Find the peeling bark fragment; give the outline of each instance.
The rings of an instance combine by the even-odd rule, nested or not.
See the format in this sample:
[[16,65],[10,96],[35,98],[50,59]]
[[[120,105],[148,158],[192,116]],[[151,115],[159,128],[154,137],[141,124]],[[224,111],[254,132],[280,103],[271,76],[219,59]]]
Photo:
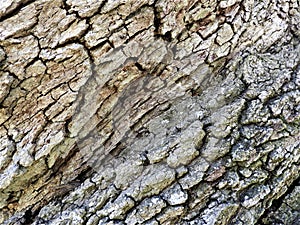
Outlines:
[[36,24],[38,20],[37,17],[41,8],[41,5],[45,3],[45,1],[42,1],[37,3],[28,5],[23,8],[15,15],[6,19],[0,23],[0,40],[1,42],[14,35],[19,36],[24,32],[26,33],[29,29],[30,29]]
[[230,25],[227,23],[223,24],[223,25],[218,33],[218,35],[216,39],[216,40],[218,43],[218,44],[222,45],[228,41],[232,38],[234,34],[232,29]]
[[91,28],[88,32],[85,37],[86,45],[90,48],[95,46],[106,40],[106,39],[112,31],[120,26],[124,23],[121,19],[120,15],[118,15],[116,11],[114,14],[110,15],[102,14],[94,16],[90,21]]
[[149,170],[144,171],[145,176],[140,179],[142,180],[138,180],[133,183],[133,184],[126,192],[137,201],[138,201],[145,197],[150,196],[154,194],[157,194],[166,187],[172,183],[175,179],[175,172],[172,170],[164,166],[161,166],[150,171],[150,168],[146,168]]
[[125,223],[130,224],[140,224],[150,219],[155,215],[159,213],[165,206],[166,208],[166,203],[161,199],[158,197],[153,197],[149,199],[146,199],[139,204],[136,209],[131,212],[127,217],[125,221]]
[[71,13],[75,12],[78,13],[79,16],[84,18],[89,17],[90,17],[96,13],[99,9],[99,7],[103,4],[104,0],[103,1],[95,0],[81,0],[77,1],[67,0],[66,3],[70,8],[69,11]]
[[183,206],[177,206],[175,207],[171,207],[167,208],[159,215],[157,217],[156,221],[153,221],[154,225],[157,220],[160,224],[171,224],[177,221],[180,216],[185,210]]
[[184,190],[188,189],[200,183],[201,182],[204,175],[209,166],[209,165],[205,160],[201,159],[201,160],[194,162],[195,163],[188,168],[189,172],[188,174],[179,180],[180,185],[181,185]]
[[[62,9],[63,5],[63,0],[56,0],[54,1],[50,1],[44,4],[42,9],[39,14],[38,19],[39,23],[34,28],[34,32],[35,36],[39,38],[39,42],[42,49],[47,47],[54,48],[61,42],[65,39],[66,41],[66,30],[71,27],[72,29],[72,24],[76,23],[76,15],[67,15],[66,10]],[[71,35],[76,35],[75,33]]]
[[154,20],[153,9],[149,8],[143,8],[138,14],[131,18],[126,21],[126,27],[128,31],[128,35],[131,36],[132,36],[138,32],[145,29],[148,29],[152,24],[153,18]]
[[[1,87],[0,92],[0,102],[1,102],[6,98],[9,93],[10,89],[10,87],[14,79],[13,77],[8,74],[10,73],[3,73],[0,78],[0,83]],[[4,115],[0,117],[2,118],[0,123],[4,122],[5,118],[4,120]]]
[[0,14],[0,18],[5,17],[7,15],[8,15],[14,11],[30,2],[30,0],[5,0],[2,2]]
[[87,29],[88,27],[88,23],[87,25],[86,21],[77,21],[73,23],[72,23],[70,27],[68,29],[61,33],[61,36],[59,41],[58,44],[62,45],[73,39],[79,39],[84,33]]
[[180,137],[179,144],[180,146],[173,151],[171,151],[167,159],[167,162],[170,167],[175,168],[181,165],[187,165],[195,158],[200,154],[194,146],[194,138],[195,133],[200,132],[203,125],[198,121],[197,121],[192,124],[189,127],[186,132],[182,132]]
[[97,216],[101,217],[105,216],[109,216],[110,219],[124,219],[124,218],[126,214],[135,204],[133,200],[129,197],[126,195],[120,195],[113,203],[109,204],[101,210],[97,212]]
[[13,74],[17,76],[19,80],[23,80],[25,77],[25,70],[26,66],[34,60],[38,55],[39,51],[38,40],[37,41],[35,37],[31,36],[32,35],[21,38],[8,39],[7,43],[4,48],[7,56],[6,60],[8,64],[7,69],[6,67],[2,68],[8,70]]

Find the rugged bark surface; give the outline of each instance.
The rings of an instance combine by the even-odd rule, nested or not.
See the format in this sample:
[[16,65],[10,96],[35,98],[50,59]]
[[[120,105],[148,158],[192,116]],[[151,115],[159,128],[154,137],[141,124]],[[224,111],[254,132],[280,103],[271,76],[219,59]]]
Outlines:
[[300,9],[299,1],[269,0],[262,1],[244,0],[215,1],[121,0],[6,0],[1,2],[0,13],[0,224],[227,224],[300,224],[300,188],[299,173],[300,141],[300,67],[299,63]]

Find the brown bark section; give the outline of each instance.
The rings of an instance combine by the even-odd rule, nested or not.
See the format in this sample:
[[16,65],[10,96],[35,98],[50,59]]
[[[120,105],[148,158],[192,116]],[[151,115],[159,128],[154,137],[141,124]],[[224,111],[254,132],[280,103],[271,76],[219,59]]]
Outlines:
[[299,219],[300,102],[299,31],[300,14],[298,1],[271,0],[267,1],[238,0],[222,1],[167,1],[53,0],[22,1],[6,0],[0,8],[0,224],[297,224]]

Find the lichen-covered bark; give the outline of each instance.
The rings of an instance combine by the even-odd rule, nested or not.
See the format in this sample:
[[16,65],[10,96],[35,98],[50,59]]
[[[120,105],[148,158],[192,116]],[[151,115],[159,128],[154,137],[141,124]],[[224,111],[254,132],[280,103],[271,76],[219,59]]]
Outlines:
[[299,172],[300,152],[300,6],[298,0],[267,0],[263,1],[243,0],[215,1],[121,0],[4,0],[0,7],[0,224],[241,224],[298,224],[300,220]]

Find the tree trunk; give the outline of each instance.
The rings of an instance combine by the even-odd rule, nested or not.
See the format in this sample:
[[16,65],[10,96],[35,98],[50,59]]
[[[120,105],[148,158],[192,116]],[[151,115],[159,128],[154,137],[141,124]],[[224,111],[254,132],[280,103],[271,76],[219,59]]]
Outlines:
[[226,1],[164,0],[89,0],[6,0],[1,2],[0,13],[0,224],[7,224],[242,224],[300,224],[300,183],[299,179],[300,135],[300,44],[300,6],[297,0],[232,0]]

